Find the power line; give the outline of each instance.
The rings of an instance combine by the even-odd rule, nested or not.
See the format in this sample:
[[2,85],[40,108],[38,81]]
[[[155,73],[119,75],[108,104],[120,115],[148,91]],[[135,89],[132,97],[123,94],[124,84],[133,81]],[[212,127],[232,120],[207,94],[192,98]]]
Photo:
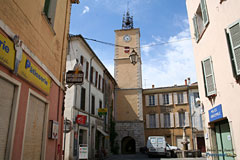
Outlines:
[[[151,47],[155,46],[168,44],[175,43],[188,40],[195,39],[193,38],[189,37],[191,38],[186,38],[173,41],[164,42],[151,44],[147,45],[140,46],[141,49],[142,48]],[[96,42],[101,43],[103,44],[112,46],[117,47],[123,47],[121,48],[129,47],[131,49],[135,49],[140,48],[138,47],[132,47],[120,45],[108,42],[106,42],[98,40],[85,37],[82,37],[86,40],[92,41]]]

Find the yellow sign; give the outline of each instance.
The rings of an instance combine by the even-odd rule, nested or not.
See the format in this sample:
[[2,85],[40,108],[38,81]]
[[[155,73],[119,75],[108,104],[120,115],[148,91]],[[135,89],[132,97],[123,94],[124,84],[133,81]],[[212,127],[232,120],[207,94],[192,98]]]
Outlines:
[[103,113],[107,113],[107,108],[99,108],[98,111],[99,112]]
[[7,66],[8,67],[12,70],[14,69],[14,63],[15,55],[15,51],[13,42],[9,39],[5,37],[1,34],[0,35],[0,62]]
[[31,60],[23,53],[22,55],[22,59],[19,65],[18,74],[36,86],[41,89],[48,94],[49,94],[50,90],[50,82],[51,82],[49,77],[40,70],[37,66],[33,64]]

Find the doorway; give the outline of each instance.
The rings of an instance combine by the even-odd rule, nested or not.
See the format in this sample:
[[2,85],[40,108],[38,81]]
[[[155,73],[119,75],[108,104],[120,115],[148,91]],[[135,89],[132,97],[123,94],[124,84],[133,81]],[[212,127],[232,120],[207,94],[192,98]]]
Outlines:
[[121,144],[121,148],[122,154],[135,154],[136,152],[136,144],[135,140],[131,137],[128,136],[128,137],[123,138]]

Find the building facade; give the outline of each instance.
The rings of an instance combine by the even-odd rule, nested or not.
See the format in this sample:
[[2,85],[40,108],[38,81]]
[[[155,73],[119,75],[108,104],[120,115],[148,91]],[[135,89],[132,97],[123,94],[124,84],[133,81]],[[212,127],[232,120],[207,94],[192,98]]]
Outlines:
[[146,89],[143,90],[143,114],[144,122],[145,140],[146,142],[149,136],[164,136],[167,143],[171,145],[176,146],[181,149],[183,149],[182,141],[183,141],[183,130],[185,127],[185,132],[188,143],[188,150],[193,149],[193,140],[191,122],[191,118],[189,104],[188,95],[188,91],[189,85],[184,85],[182,86],[176,86],[156,88]]
[[204,110],[204,131],[206,143],[206,151],[209,159],[231,160],[235,159],[239,159],[240,151],[240,143],[240,129],[239,125],[240,121],[239,116],[240,109],[239,108],[240,101],[239,97],[240,93],[239,79],[240,73],[240,61],[239,57],[240,35],[240,26],[239,22],[240,18],[239,13],[240,5],[240,1],[236,0],[229,1],[225,0],[212,1],[210,0],[198,0],[196,1],[186,0],[188,14],[191,34],[195,40],[192,41],[193,45],[198,82],[200,97],[200,103]]
[[[114,71],[114,76],[117,82],[118,86],[116,89],[116,108],[115,113],[116,127],[116,131],[118,135],[116,142],[119,147],[119,150],[122,154],[139,152],[140,147],[144,146],[144,130],[142,110],[142,81],[141,64],[140,41],[140,30],[137,28],[133,28],[133,24],[132,17],[131,18],[128,11],[126,15],[123,20],[123,28],[120,30],[115,30],[115,45],[116,43],[115,51],[115,55],[114,64],[115,62]],[[134,66],[130,61],[129,56],[133,49],[137,52],[138,56],[138,61]]]
[[[73,125],[73,130],[69,133],[66,134],[65,152],[65,159],[75,159],[79,157],[83,158],[83,152],[80,152],[82,147],[87,147],[88,151],[88,157],[90,158],[99,157],[101,153],[100,152],[104,147],[104,153],[110,153],[109,142],[109,128],[110,118],[112,118],[109,113],[113,108],[114,94],[114,90],[116,83],[114,79],[81,35],[70,35],[69,40],[69,53],[67,57],[67,70],[76,70],[79,65],[81,70],[84,72],[84,81],[82,85],[73,85],[67,89],[66,93],[65,106],[65,118],[71,121]],[[86,120],[84,123],[77,123],[77,117],[81,117]],[[105,110],[104,113],[100,110]]]
[[0,23],[0,89],[0,124],[1,128],[0,135],[0,159],[12,159],[17,160],[24,159],[44,159],[49,160],[62,158],[62,148],[63,112],[64,108],[63,104],[64,90],[64,77],[67,48],[67,35],[69,30],[71,1],[66,0],[60,1],[53,0],[21,1],[10,0],[6,1],[1,1],[0,14],[1,14]]

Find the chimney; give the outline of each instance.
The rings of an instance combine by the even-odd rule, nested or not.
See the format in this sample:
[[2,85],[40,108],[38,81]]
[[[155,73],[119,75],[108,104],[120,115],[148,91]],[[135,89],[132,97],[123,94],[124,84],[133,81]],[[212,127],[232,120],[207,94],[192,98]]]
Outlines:
[[155,87],[153,83],[152,88],[154,88]]
[[187,87],[187,79],[185,79],[185,84]]
[[190,85],[191,84],[190,77],[188,77],[188,85]]

